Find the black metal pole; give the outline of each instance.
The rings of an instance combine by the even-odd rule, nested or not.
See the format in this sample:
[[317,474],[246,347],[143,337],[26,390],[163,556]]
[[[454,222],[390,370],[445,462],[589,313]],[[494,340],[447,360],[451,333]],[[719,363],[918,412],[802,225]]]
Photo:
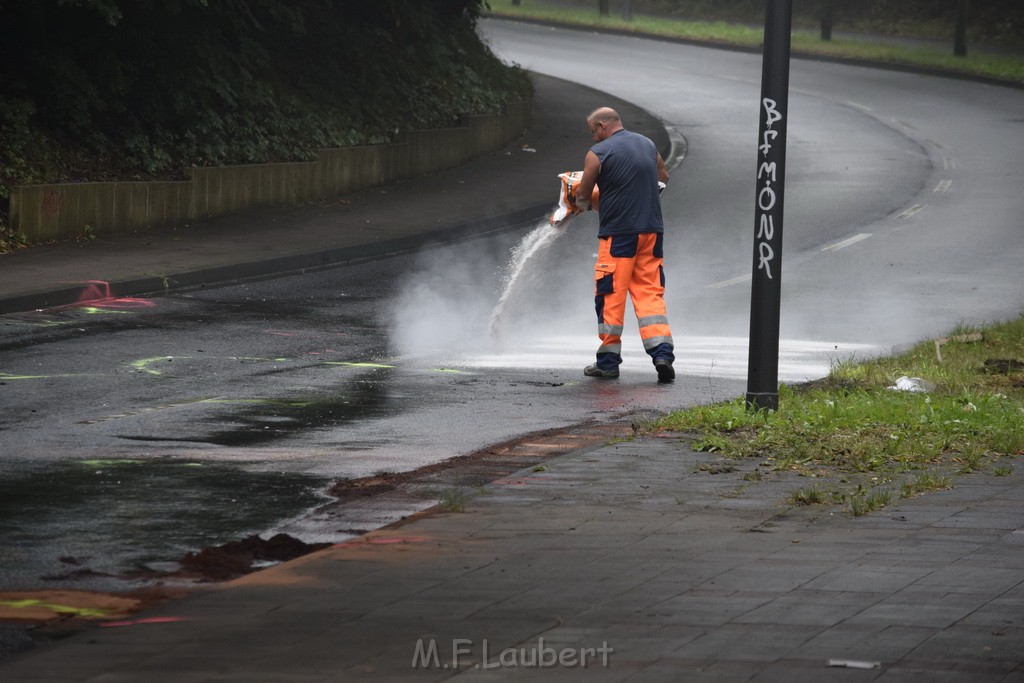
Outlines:
[[751,315],[746,403],[749,408],[778,410],[778,365],[784,189],[792,11],[792,0],[766,0],[761,96],[759,104],[759,134],[758,138],[755,209],[755,231],[752,272]]

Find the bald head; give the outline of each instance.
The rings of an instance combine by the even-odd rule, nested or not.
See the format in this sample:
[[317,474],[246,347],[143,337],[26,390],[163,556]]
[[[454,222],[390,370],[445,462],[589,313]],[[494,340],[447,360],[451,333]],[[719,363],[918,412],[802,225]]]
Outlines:
[[603,141],[619,130],[623,128],[620,117],[616,111],[608,107],[601,107],[592,112],[587,119],[588,124],[592,137],[595,142]]
[[601,107],[592,112],[587,118],[588,124],[592,125],[597,122],[601,122],[607,124],[614,122],[621,124],[621,120],[618,114],[615,110],[608,107]]

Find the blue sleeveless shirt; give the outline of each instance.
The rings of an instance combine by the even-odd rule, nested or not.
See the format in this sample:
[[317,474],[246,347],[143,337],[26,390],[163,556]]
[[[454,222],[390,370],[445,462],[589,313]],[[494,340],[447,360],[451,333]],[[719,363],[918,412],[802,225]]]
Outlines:
[[664,229],[660,201],[658,183],[657,151],[653,142],[645,136],[623,129],[591,148],[602,163],[596,183],[599,189],[599,237],[603,236],[649,233],[663,233]]

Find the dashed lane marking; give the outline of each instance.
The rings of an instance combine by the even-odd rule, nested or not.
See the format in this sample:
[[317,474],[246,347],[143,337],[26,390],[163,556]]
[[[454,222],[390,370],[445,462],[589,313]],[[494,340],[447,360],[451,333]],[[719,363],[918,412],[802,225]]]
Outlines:
[[821,250],[822,252],[829,251],[837,251],[841,249],[866,239],[873,235],[869,233],[861,233],[847,239],[823,248]]
[[722,288],[741,283],[751,280],[752,276],[748,274],[712,284],[708,285],[704,288],[713,289]]
[[919,204],[915,204],[901,213],[894,218],[901,219],[906,219],[912,217],[924,209],[924,205]]

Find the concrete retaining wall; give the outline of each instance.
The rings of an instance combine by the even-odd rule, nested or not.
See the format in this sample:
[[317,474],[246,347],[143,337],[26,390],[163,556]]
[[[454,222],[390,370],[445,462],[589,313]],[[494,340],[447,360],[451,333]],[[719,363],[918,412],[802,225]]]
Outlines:
[[12,228],[34,242],[74,237],[90,231],[96,235],[135,231],[164,225],[190,223],[258,206],[292,204],[339,195],[465,163],[474,157],[498,150],[521,135],[529,125],[530,102],[510,103],[506,114],[468,116],[459,128],[407,132],[392,144],[320,150],[316,161],[203,168],[192,169],[191,180],[154,182],[101,182],[18,186],[11,191],[9,216]]

